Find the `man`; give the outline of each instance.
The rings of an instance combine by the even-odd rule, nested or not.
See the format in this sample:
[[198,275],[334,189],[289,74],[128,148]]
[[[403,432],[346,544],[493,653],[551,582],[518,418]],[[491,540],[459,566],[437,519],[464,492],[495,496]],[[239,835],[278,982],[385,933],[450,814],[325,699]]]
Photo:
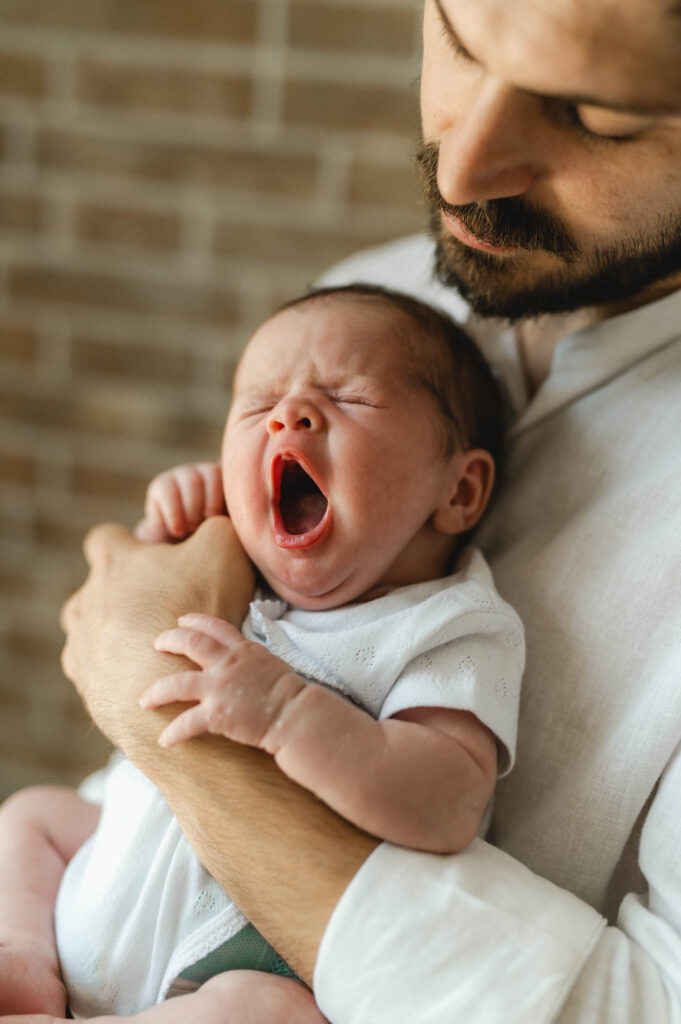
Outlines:
[[425,0],[422,106],[425,146],[421,159],[437,242],[437,264],[446,288],[428,283],[430,244],[418,238],[349,264],[335,276],[388,280],[461,310],[457,289],[479,316],[540,318],[514,326],[470,320],[488,350],[504,367],[516,409],[505,484],[480,536],[503,595],[518,607],[527,628],[528,652],[517,769],[499,788],[492,845],[478,841],[460,856],[440,858],[374,843],[322,809],[250,751],[203,739],[167,755],[153,749],[162,722],[135,709],[135,694],[164,670],[149,651],[149,639],[181,611],[201,610],[239,617],[250,584],[245,566],[235,570],[233,590],[214,574],[216,544],[232,544],[227,524],[208,522],[180,548],[139,548],[122,531],[99,529],[88,538],[91,578],[64,613],[69,636],[64,661],[100,726],[159,785],[206,864],[269,939],[314,985],[321,1008],[334,1023],[456,1021],[581,1024],[673,1021],[681,1016],[681,647],[678,633],[681,567],[679,439],[681,435],[681,9],[659,0]]

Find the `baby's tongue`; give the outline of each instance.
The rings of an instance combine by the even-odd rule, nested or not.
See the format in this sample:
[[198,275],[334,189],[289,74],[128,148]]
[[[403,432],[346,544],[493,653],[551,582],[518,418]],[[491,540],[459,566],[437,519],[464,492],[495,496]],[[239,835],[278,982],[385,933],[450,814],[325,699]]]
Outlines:
[[327,506],[327,500],[309,475],[297,463],[291,462],[286,465],[282,479],[280,499],[280,512],[284,526],[289,534],[304,534],[315,528],[324,516]]
[[309,494],[301,495],[294,501],[287,501],[281,505],[282,518],[287,532],[291,534],[304,534],[315,528],[323,517],[326,509],[327,501],[319,491],[317,494]]

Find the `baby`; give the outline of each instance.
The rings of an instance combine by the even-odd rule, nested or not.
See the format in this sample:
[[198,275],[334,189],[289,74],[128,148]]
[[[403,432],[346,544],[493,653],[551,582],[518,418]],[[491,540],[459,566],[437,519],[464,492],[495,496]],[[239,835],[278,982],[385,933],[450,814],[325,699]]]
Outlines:
[[[187,656],[197,667],[156,681],[140,701],[147,709],[178,701],[192,703],[165,728],[159,741],[167,747],[208,731],[261,749],[273,756],[280,769],[358,827],[396,844],[442,853],[458,852],[470,843],[481,826],[497,777],[510,769],[514,755],[517,708],[524,653],[522,627],[513,610],[499,598],[481,553],[462,544],[489,502],[502,429],[499,393],[475,345],[447,318],[410,298],[366,285],[315,292],[287,305],[256,331],[239,362],[220,463],[181,467],[152,481],[137,536],[155,542],[183,539],[210,515],[227,513],[262,582],[241,632],[221,619],[188,613],[156,640],[157,649]],[[215,983],[229,968],[249,966],[286,974],[287,968],[198,862],[159,792],[119,754],[108,769],[98,828],[72,859],[61,883],[56,912],[56,936],[70,1007],[79,1018],[104,1012],[132,1014],[181,993]],[[61,848],[69,854],[95,825],[86,811],[73,837],[65,815]],[[219,1003],[200,1014],[205,1024],[229,1024],[229,1006]],[[15,822],[9,855],[19,861],[29,841]],[[175,1020],[170,1002],[147,1011],[158,1022]],[[34,855],[54,843],[45,830],[30,837]],[[0,907],[12,902],[0,889]]]

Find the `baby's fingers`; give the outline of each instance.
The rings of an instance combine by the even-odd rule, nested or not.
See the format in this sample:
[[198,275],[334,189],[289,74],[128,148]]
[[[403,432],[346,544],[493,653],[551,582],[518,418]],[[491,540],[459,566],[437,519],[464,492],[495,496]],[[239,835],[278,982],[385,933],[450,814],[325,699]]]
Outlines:
[[224,646],[216,639],[199,630],[183,626],[163,631],[155,640],[154,645],[156,650],[173,654],[183,655],[198,665],[203,668],[210,668],[224,658],[225,652]]
[[136,538],[147,543],[163,543],[173,539],[169,532],[165,523],[157,512],[152,518],[147,516],[135,526],[133,533]]
[[168,471],[156,478],[149,487],[145,504],[145,518],[153,521],[158,520],[164,525],[168,538],[180,540],[186,537],[190,531],[186,517],[182,493],[172,471]]
[[218,463],[200,463],[195,467],[202,477],[204,485],[204,518],[225,514],[226,510],[223,488],[223,484],[221,468]]
[[244,636],[235,626],[220,618],[202,613],[186,613],[178,618],[179,626],[188,628],[211,637],[222,646],[231,649],[244,642]]
[[203,681],[201,672],[186,671],[172,674],[159,679],[144,692],[139,700],[140,706],[146,709],[154,709],[167,704],[177,702],[184,702],[201,699],[204,693]]
[[170,747],[207,732],[208,730],[205,710],[202,704],[198,704],[177,716],[162,732],[158,741],[162,747]]

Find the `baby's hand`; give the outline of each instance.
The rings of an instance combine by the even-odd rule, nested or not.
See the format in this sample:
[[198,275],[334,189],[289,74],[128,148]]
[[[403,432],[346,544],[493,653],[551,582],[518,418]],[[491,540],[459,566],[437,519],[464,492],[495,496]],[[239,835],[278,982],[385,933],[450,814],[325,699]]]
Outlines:
[[220,464],[206,462],[176,467],[157,476],[151,482],[146,492],[144,518],[137,526],[134,532],[138,539],[153,543],[181,540],[192,534],[206,518],[226,513]]
[[247,641],[238,629],[223,620],[202,614],[188,614],[178,618],[178,627],[161,633],[154,644],[157,650],[184,655],[200,667],[195,671],[183,671],[160,679],[145,692],[140,701],[142,707],[150,709],[178,701],[198,701],[196,705],[178,715],[165,729],[158,740],[161,745],[168,747],[206,732],[224,736],[241,743],[262,748],[274,753],[278,745],[273,730],[281,720],[285,710],[306,685],[286,664],[258,643]]

